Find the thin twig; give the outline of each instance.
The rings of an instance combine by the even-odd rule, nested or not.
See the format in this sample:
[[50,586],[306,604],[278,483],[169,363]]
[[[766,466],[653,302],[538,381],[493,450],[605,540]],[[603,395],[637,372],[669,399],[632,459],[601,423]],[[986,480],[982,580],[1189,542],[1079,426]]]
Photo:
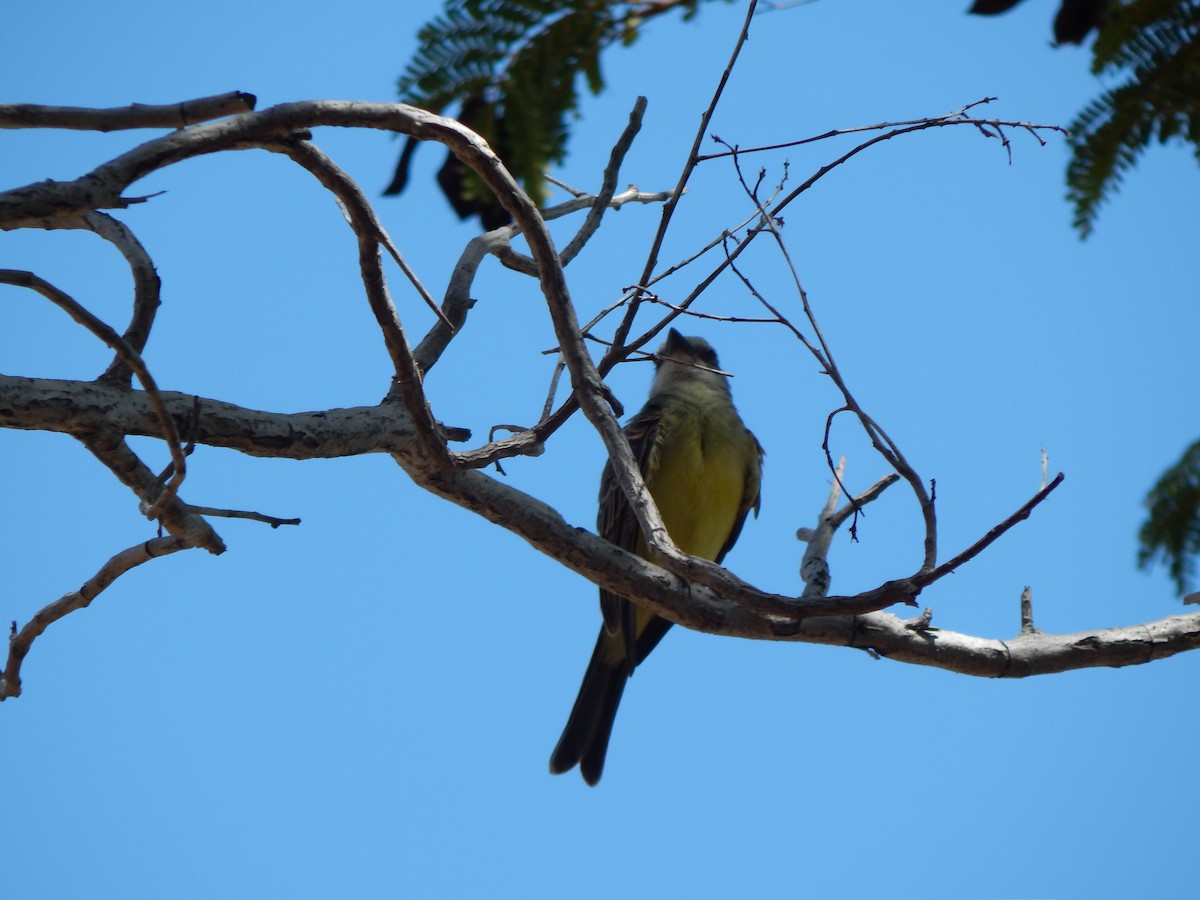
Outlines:
[[[603,174],[601,191],[593,197],[568,188],[576,196],[567,203],[553,209],[556,216],[564,214],[564,208],[574,208],[588,199],[588,215],[577,233],[559,255],[559,264],[564,267],[578,254],[597,230],[604,212],[610,207],[619,208],[614,195],[621,166],[641,126],[646,107],[646,99],[639,96],[630,114],[628,123],[610,153],[610,157]],[[499,250],[512,251],[507,241],[519,231],[519,225],[505,227],[505,237],[492,251],[510,266],[535,275],[537,270],[530,259],[528,266],[513,264],[512,258],[526,259],[520,255],[510,252],[502,255]],[[555,365],[539,425],[546,422],[563,372],[566,368],[565,363],[561,361]],[[489,446],[470,453],[472,464],[491,455]],[[633,187],[622,194],[622,203],[632,199],[640,199],[643,195]],[[544,445],[545,436],[539,436],[537,440],[524,445],[539,453]],[[471,275],[482,258],[482,253],[477,251],[472,256]],[[515,444],[508,442],[504,449],[509,452]],[[464,317],[467,305],[461,305]],[[423,341],[418,353],[426,346]],[[666,195],[660,194],[656,198],[663,199]]]
[[297,526],[301,524],[301,519],[297,517],[291,518],[281,518],[250,511],[217,508],[188,504],[188,509],[199,515],[227,518],[244,519],[269,524],[273,529],[284,525]]
[[[898,446],[875,420],[858,404],[835,361],[832,351],[821,329],[780,230],[776,210],[762,206],[742,174],[739,156],[735,150],[732,158],[739,180],[748,196],[757,204],[762,217],[762,231],[770,234],[786,264],[801,302],[804,314],[816,338],[820,351],[800,334],[800,338],[841,392],[846,405],[855,415],[875,448],[909,484],[918,500],[925,523],[925,550],[922,570],[928,570],[937,563],[937,546],[936,508],[932,497],[926,491],[922,479],[908,461]],[[776,308],[760,298],[770,311],[786,321]],[[799,330],[792,326],[793,332],[799,335]],[[831,462],[831,457],[827,451],[827,459]]]
[[782,320],[777,317],[752,317],[718,314],[705,312],[683,307],[669,302],[656,295],[648,294],[644,297],[644,301],[663,306],[690,318],[707,321],[711,321],[729,324],[783,324]]
[[[453,270],[445,293],[441,309],[455,330],[460,329],[475,301],[470,298],[470,290],[479,266],[489,254],[516,271],[536,277],[537,269],[532,258],[511,250],[511,239],[522,232],[517,224],[511,224],[476,236],[467,244]],[[423,373],[427,372],[440,359],[454,332],[440,321],[433,325],[413,353]],[[669,192],[643,192],[632,187],[610,198],[608,206],[617,210],[628,203],[662,203],[670,197]],[[582,195],[543,211],[543,220],[550,221],[593,207],[593,195]]]
[[396,247],[363,191],[351,177],[330,158],[309,141],[280,142],[279,151],[287,155],[315,176],[321,184],[334,193],[343,206],[352,229],[360,240],[374,241],[385,248],[427,306],[448,325],[450,324],[437,303]]
[[[729,59],[696,131],[692,147],[671,198],[664,206],[660,223],[650,247],[642,274],[637,280],[638,285],[650,283],[659,254],[675,210],[698,163],[700,146],[742,49],[749,36],[749,30],[758,0],[750,0],[746,16]],[[635,295],[631,300],[626,312],[614,333],[613,348],[605,357],[603,362],[614,356],[619,356],[623,350],[639,306],[639,298]]]
[[626,289],[629,293],[629,297],[624,297],[616,306],[622,305],[639,291],[644,291],[648,292],[650,287],[690,265],[707,253],[717,247],[725,244],[731,236],[746,228],[750,223],[755,221],[760,217],[757,211],[731,228],[724,231],[710,241],[699,250],[689,256],[670,266],[641,285],[636,285]]
[[[888,123],[836,131],[795,143],[804,143],[838,135],[889,127],[893,125],[901,126],[863,142],[822,167],[767,211],[774,220],[778,220],[781,211],[825,176],[860,153],[877,144],[902,135],[937,127],[964,125],[976,127],[994,120],[978,120],[965,117],[965,111],[992,98],[988,98],[968,105],[948,115],[902,123]],[[645,331],[636,341],[627,341],[628,328],[624,332],[618,327],[613,351],[605,355],[597,365],[600,372],[605,375],[627,353],[645,345],[679,314],[674,313]],[[731,253],[726,245],[727,257],[678,304],[677,308],[686,309],[746,249],[763,229],[752,229]],[[1036,136],[1036,129],[1063,131],[1059,126],[1049,125],[1044,126],[1012,122],[1002,124],[1025,128]],[[634,309],[641,301],[639,293],[621,300],[630,303],[622,323],[631,322]],[[696,161],[773,148],[752,148],[748,150],[735,150],[730,146],[727,152],[700,157]],[[640,283],[647,287],[681,268],[681,264],[655,277],[643,276]],[[689,263],[717,244],[728,240],[728,232],[683,264]],[[555,425],[560,424],[565,410],[559,410],[549,421]],[[877,448],[886,453],[887,440],[872,439]],[[792,146],[788,143],[774,146]]]
[[586,195],[587,191],[572,186],[547,172],[542,174],[543,179],[553,185],[565,191],[576,198],[582,197]]
[[923,584],[930,584],[971,560],[1019,522],[1028,518],[1033,509],[1046,499],[1064,480],[1065,476],[1061,471],[1048,485],[1040,490],[1025,504],[969,547],[951,559],[918,578]]
[[[912,126],[920,128],[941,127],[953,125],[970,125],[981,131],[990,126],[998,129],[1002,127],[1021,128],[1034,137],[1042,147],[1047,143],[1040,135],[1038,131],[1053,131],[1066,135],[1068,130],[1058,125],[974,118],[966,115],[967,111],[976,106],[996,101],[996,97],[987,97],[968,104],[953,112],[942,115],[913,120],[895,121],[841,129],[832,129],[821,134],[802,139],[746,148],[738,148],[737,153],[743,156],[750,154],[791,148],[851,134],[905,128]],[[724,151],[700,156],[698,161],[702,162],[732,156],[735,151],[731,148]],[[984,132],[985,136],[992,137],[997,136]]]
[[614,194],[621,166],[636,136],[640,130],[647,105],[647,99],[639,95],[630,113],[628,123],[610,153],[610,157],[603,174],[601,190],[596,196],[578,233],[572,238],[561,252],[559,257],[565,267],[585,245],[598,228],[610,201]]

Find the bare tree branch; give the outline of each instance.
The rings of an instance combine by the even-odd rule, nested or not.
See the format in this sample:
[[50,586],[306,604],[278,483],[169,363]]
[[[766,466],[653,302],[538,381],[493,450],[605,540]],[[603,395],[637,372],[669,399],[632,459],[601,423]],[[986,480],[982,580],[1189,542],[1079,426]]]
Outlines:
[[[395,404],[295,413],[277,413],[246,408],[210,398],[200,398],[193,438],[198,444],[231,449],[255,457],[298,459],[325,459],[409,449],[416,441],[416,433],[406,409]],[[109,431],[120,434],[161,437],[158,419],[146,393],[105,382],[85,382],[0,375],[0,427],[61,433],[80,438],[96,432]],[[192,395],[162,390],[160,396],[169,415],[176,421],[188,421],[197,398]]]
[[[90,231],[112,244],[122,255],[129,265],[134,282],[133,312],[122,338],[138,354],[143,353],[160,301],[160,281],[150,256],[127,225],[99,211],[77,217],[62,217],[48,221],[44,226],[50,229],[76,229]],[[117,355],[101,377],[119,381],[128,386],[134,371]]]
[[645,96],[638,96],[626,127],[611,151],[609,161],[603,173],[601,190],[593,200],[587,216],[579,231],[568,243],[560,255],[564,265],[568,264],[580,251],[597,230],[614,194],[621,166],[641,127],[647,104]]
[[[532,258],[511,251],[510,244],[512,238],[520,234],[519,226],[507,225],[479,235],[469,241],[452,273],[441,309],[448,323],[456,329],[461,328],[471,307],[470,290],[481,262],[489,255],[504,259],[509,267],[535,278],[538,273]],[[431,328],[414,353],[423,371],[428,371],[448,346],[452,331],[439,321]],[[619,209],[629,203],[647,204],[663,202],[671,197],[669,192],[643,192],[632,186],[624,191],[611,197],[605,206],[612,209]],[[548,222],[582,210],[591,210],[595,203],[596,195],[582,194],[572,199],[544,210],[542,216]]]
[[266,524],[273,528],[287,525],[294,526],[301,524],[300,517],[284,518],[276,517],[252,511],[225,509],[193,505],[189,505],[189,510],[199,515],[226,518],[234,518],[254,521]]
[[865,616],[806,620],[787,630],[786,639],[800,639],[826,644],[871,649],[879,655],[895,661],[935,667],[967,675],[991,678],[1020,678],[1094,667],[1117,667],[1147,663],[1200,648],[1200,614],[1178,615],[1143,624],[1058,635],[1036,632],[1004,640],[980,638],[941,629],[914,632],[899,618],[884,611]]
[[[443,314],[433,298],[395,246],[365,194],[353,179],[317,147],[308,141],[280,141],[273,149],[288,156],[316,177],[318,181],[335,195],[345,210],[350,224],[361,244],[379,244],[386,249],[427,306],[440,318]],[[384,335],[395,342],[402,337],[394,332],[400,325],[395,310],[373,308]]]
[[[566,523],[551,507],[479,472],[462,471],[435,476],[426,486],[439,495],[521,535],[532,544],[593,581],[638,601],[656,614],[689,628],[714,634],[759,639],[799,641],[869,649],[893,660],[932,666],[979,677],[1025,677],[1082,668],[1139,664],[1200,648],[1200,614],[1176,616],[1145,624],[1060,635],[1038,634],[1005,641],[973,637],[943,630],[913,631],[893,614],[881,612],[855,615],[823,614],[845,604],[846,597],[813,603],[777,598],[793,614],[786,617],[753,611],[745,593],[719,593],[694,583],[690,585],[668,572]],[[884,588],[847,598],[866,608],[873,597],[887,606]],[[570,544],[577,552],[563,553],[554,548]]]
[[[750,0],[743,25],[735,42],[732,52],[707,108],[701,117],[692,146],[671,199],[665,204],[659,226],[647,255],[645,266],[636,284],[649,284],[658,260],[658,256],[675,210],[699,161],[699,150],[709,125],[743,47],[748,39],[750,24],[755,12],[758,0]],[[641,338],[628,348],[625,345],[639,307],[639,296],[635,292],[613,337],[613,344],[602,362],[610,365],[625,357],[626,350],[637,349],[653,338],[658,329],[649,330]]]
[[230,115],[253,111],[257,100],[253,94],[237,91],[224,94],[171,104],[157,105],[132,104],[128,107],[102,109],[24,104],[0,104],[0,128],[54,128],[108,132],[116,130],[147,128],[181,128]]
[[862,507],[878,498],[887,487],[899,480],[899,476],[893,473],[878,480],[870,487],[839,509],[837,505],[843,491],[843,482],[846,461],[844,456],[838,462],[826,505],[818,517],[817,527],[797,529],[797,538],[808,544],[800,566],[800,576],[805,588],[802,595],[802,599],[818,599],[827,595],[831,579],[826,559],[835,533],[851,514],[856,514]]
[[1043,147],[1047,142],[1040,136],[1039,131],[1053,131],[1065,136],[1069,133],[1063,126],[1049,124],[1036,124],[1016,121],[986,120],[967,115],[968,111],[977,106],[995,101],[996,97],[987,97],[968,104],[955,111],[939,116],[913,120],[889,122],[843,129],[833,129],[818,135],[807,138],[770,145],[733,149],[698,157],[699,162],[728,157],[737,154],[745,155],[791,148],[855,133],[901,129],[913,126],[923,129],[966,124],[975,127],[987,136],[994,136],[984,130],[990,127],[1000,130],[1006,127],[1022,129],[1034,137]]
[[[0,228],[91,227],[123,253],[135,272],[134,313],[124,339],[106,325],[102,336],[140,379],[147,372],[138,367],[158,299],[151,261],[129,231],[97,211],[138,201],[124,194],[139,178],[177,161],[224,150],[257,149],[283,152],[315,175],[342,202],[358,239],[363,288],[397,372],[403,403],[289,414],[253,410],[158,389],[147,376],[138,392],[110,366],[111,377],[89,383],[0,376],[0,426],[73,434],[155,513],[170,535],[145,546],[164,552],[198,546],[219,554],[225,545],[202,515],[250,517],[276,526],[292,520],[190,505],[169,491],[127,445],[132,434],[169,438],[175,486],[184,471],[178,433],[185,422],[188,440],[259,456],[306,459],[389,452],[415,483],[506,528],[581,575],[677,624],[717,634],[760,639],[816,642],[868,649],[880,656],[989,677],[1016,677],[1081,667],[1141,663],[1200,646],[1200,616],[1180,616],[1150,624],[1053,637],[1028,628],[1011,641],[987,640],[935,629],[926,616],[907,624],[882,610],[896,603],[912,604],[923,589],[976,555],[1020,521],[1058,485],[1058,478],[966,550],[939,566],[930,550],[918,572],[853,596],[826,596],[824,587],[793,598],[760,590],[718,566],[684,555],[671,542],[613,413],[618,406],[601,377],[680,313],[764,231],[777,235],[776,213],[825,173],[874,143],[923,128],[965,123],[1004,141],[1006,124],[971,119],[927,120],[876,136],[835,161],[781,199],[759,200],[762,177],[746,188],[761,224],[744,236],[682,302],[670,303],[668,316],[635,340],[627,341],[639,299],[647,299],[658,242],[640,287],[610,309],[629,307],[610,350],[593,366],[567,287],[560,255],[545,224],[558,211],[590,210],[571,248],[582,245],[602,208],[648,198],[635,190],[614,194],[617,167],[635,130],[638,109],[614,151],[598,196],[579,196],[550,211],[538,211],[485,141],[455,121],[403,105],[318,101],[283,105],[199,125],[146,142],[74,181],[40,183],[0,193]],[[357,185],[308,141],[308,130],[322,125],[380,129],[440,142],[480,176],[514,218],[514,224],[471,243],[440,306],[442,316],[415,351],[411,350],[383,276],[381,245],[407,268]],[[500,255],[516,232],[523,234],[571,384],[571,398],[531,428],[467,453],[452,454],[423,389],[422,378],[468,315],[470,286],[486,254]],[[541,501],[485,473],[479,467],[517,453],[533,455],[577,405],[599,433],[658,564],[636,557],[571,524]],[[856,406],[841,380],[839,387],[883,456],[913,483],[916,474],[878,424]],[[891,475],[837,510],[840,474],[818,529],[827,535],[895,479]],[[74,301],[27,273],[8,273],[9,282],[40,290],[100,334],[99,326]],[[810,348],[837,373],[793,268],[815,339]],[[669,195],[659,238],[698,156],[694,151],[677,190]],[[128,550],[113,559],[117,575],[143,560]],[[15,672],[4,684],[10,695],[20,684]],[[791,326],[784,315],[764,301],[778,322]],[[913,490],[932,506],[918,478]]]
[[186,474],[185,461],[175,424],[167,413],[156,384],[139,354],[107,324],[92,314],[70,296],[32,273],[8,269],[0,270],[0,282],[31,289],[52,301],[116,352],[120,360],[135,374],[145,390],[161,425],[159,436],[166,442],[173,466],[173,474],[162,490],[141,495],[145,505],[144,511],[148,518],[156,518],[175,496]]
[[188,541],[175,536],[167,536],[152,539],[127,549],[109,559],[101,569],[77,590],[70,592],[42,609],[18,631],[14,628],[14,633],[10,636],[7,661],[0,683],[0,701],[21,695],[21,665],[33,643],[50,625],[74,611],[85,608],[102,592],[124,573],[149,560],[189,548]]
[[360,270],[366,296],[382,333],[395,369],[397,386],[430,457],[442,463],[449,460],[449,450],[424,394],[421,372],[411,350],[401,322],[388,290],[379,249],[381,244],[390,248],[393,256],[420,295],[437,314],[442,315],[433,299],[396,251],[361,189],[337,166],[309,142],[302,141],[280,141],[275,147],[305,168],[341,200],[358,241]]
[[937,566],[927,576],[932,580],[936,580],[953,571],[975,557],[1016,524],[1028,518],[1033,509],[1042,502],[1061,484],[1065,477],[1063,473],[1058,473],[1052,481],[1040,490],[1028,501],[1014,513],[988,531],[983,537],[948,561]]
[[1026,586],[1022,592],[1020,600],[1020,613],[1021,625],[1020,632],[1022,635],[1035,633],[1040,633],[1035,627],[1033,623],[1032,600],[1032,594],[1030,586]]
[[75,437],[124,484],[132,489],[139,499],[143,514],[153,505],[158,507],[154,516],[169,533],[187,542],[189,546],[202,547],[217,556],[225,551],[225,544],[208,523],[176,496],[164,498],[161,479],[153,473],[131,449],[120,434],[107,430],[98,432],[88,431]]

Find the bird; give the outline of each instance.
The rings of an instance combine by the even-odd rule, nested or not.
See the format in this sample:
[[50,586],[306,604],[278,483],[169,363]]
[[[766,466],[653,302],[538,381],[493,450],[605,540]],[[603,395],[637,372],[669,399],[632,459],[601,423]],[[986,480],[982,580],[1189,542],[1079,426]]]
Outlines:
[[[646,404],[623,428],[649,492],[653,496],[669,535],[680,550],[719,564],[737,541],[749,512],[759,513],[763,450],[734,407],[728,376],[720,370],[716,352],[704,338],[684,336],[672,328],[654,357],[655,373]],[[671,623],[631,601],[600,588],[603,624],[566,726],[550,758],[550,773],[563,774],[578,765],[584,781],[593,787],[600,781],[616,712],[629,677],[669,630]],[[649,561],[651,557],[631,506],[616,481],[610,459],[601,475],[597,529],[602,538]]]

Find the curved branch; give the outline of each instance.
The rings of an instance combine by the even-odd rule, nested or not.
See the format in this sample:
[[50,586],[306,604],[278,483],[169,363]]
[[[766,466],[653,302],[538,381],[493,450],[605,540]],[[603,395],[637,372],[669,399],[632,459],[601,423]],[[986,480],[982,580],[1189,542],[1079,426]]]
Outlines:
[[175,536],[166,536],[152,539],[127,549],[110,558],[98,572],[78,589],[67,594],[42,609],[17,632],[15,628],[9,640],[9,648],[6,666],[0,678],[0,702],[10,697],[21,696],[21,665],[33,643],[50,625],[74,611],[85,608],[119,577],[128,571],[152,559],[187,549],[191,546],[187,541]]
[[[62,217],[50,220],[44,226],[49,229],[77,229],[90,231],[112,244],[122,255],[130,267],[134,283],[133,309],[129,323],[122,337],[138,355],[143,352],[160,303],[161,284],[152,260],[142,244],[125,224],[107,214],[96,211],[79,217]],[[117,381],[128,387],[134,372],[118,354],[100,378]]]
[[396,249],[360,188],[345,172],[308,141],[279,141],[268,147],[288,156],[312,174],[341,201],[358,242],[360,271],[365,292],[393,363],[400,392],[430,458],[444,464],[450,461],[449,450],[430,408],[422,384],[422,374],[415,360],[396,309],[388,290],[379,249],[380,244],[388,247],[394,259],[420,295],[437,314],[442,315],[430,295]]
[[745,600],[765,596],[729,575],[730,582],[741,589],[720,593],[687,581],[567,523],[551,507],[477,471],[445,472],[430,476],[405,466],[415,481],[436,494],[520,535],[534,546],[590,580],[630,598],[676,624],[713,634],[755,639],[797,641],[870,649],[887,658],[976,676],[1017,678],[1091,667],[1140,664],[1200,648],[1200,613],[1171,617],[1151,623],[1058,635],[1026,633],[1007,641],[979,638],[938,629],[914,630],[893,614],[878,611],[856,615],[834,614],[836,606],[870,605],[871,594],[878,600],[882,589],[852,598],[831,598],[826,602],[807,602],[779,598],[794,614],[788,618],[754,611]]
[[31,289],[52,301],[116,352],[120,360],[138,377],[157,416],[161,429],[157,435],[166,442],[171,457],[172,473],[169,482],[158,492],[148,492],[142,495],[144,505],[143,510],[147,518],[156,519],[175,496],[186,474],[186,463],[175,423],[167,413],[155,381],[138,353],[106,323],[96,317],[71,297],[31,272],[2,269],[0,273],[0,282]]
[[[738,151],[731,147],[731,154],[738,179],[746,195],[755,205],[760,215],[761,226],[753,233],[766,232],[772,236],[792,278],[795,289],[801,301],[802,309],[817,341],[816,346],[773,305],[755,289],[741,273],[734,269],[754,295],[779,321],[786,325],[823,368],[825,374],[834,382],[845,402],[843,409],[854,413],[875,450],[906,480],[918,501],[925,524],[924,557],[920,571],[927,572],[935,568],[937,557],[937,525],[934,498],[926,489],[920,477],[898,446],[877,422],[861,406],[852,393],[834,358],[832,350],[825,338],[793,261],[781,234],[776,212],[782,206],[770,209],[770,204],[759,201],[756,188],[749,187],[742,173]],[[825,439],[822,445],[831,469],[838,478],[827,442],[832,420],[842,408],[830,414],[826,422]]]

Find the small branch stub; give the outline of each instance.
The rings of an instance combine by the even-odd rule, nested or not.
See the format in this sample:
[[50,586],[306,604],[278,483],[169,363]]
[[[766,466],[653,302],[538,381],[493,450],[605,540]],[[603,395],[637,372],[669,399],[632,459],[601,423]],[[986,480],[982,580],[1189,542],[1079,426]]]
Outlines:
[[1032,600],[1031,590],[1030,586],[1025,586],[1022,592],[1020,600],[1020,633],[1023,635],[1042,633],[1033,625]]
[[904,627],[909,630],[918,633],[924,633],[939,630],[931,625],[932,617],[932,608],[926,607],[919,617],[904,621]]

